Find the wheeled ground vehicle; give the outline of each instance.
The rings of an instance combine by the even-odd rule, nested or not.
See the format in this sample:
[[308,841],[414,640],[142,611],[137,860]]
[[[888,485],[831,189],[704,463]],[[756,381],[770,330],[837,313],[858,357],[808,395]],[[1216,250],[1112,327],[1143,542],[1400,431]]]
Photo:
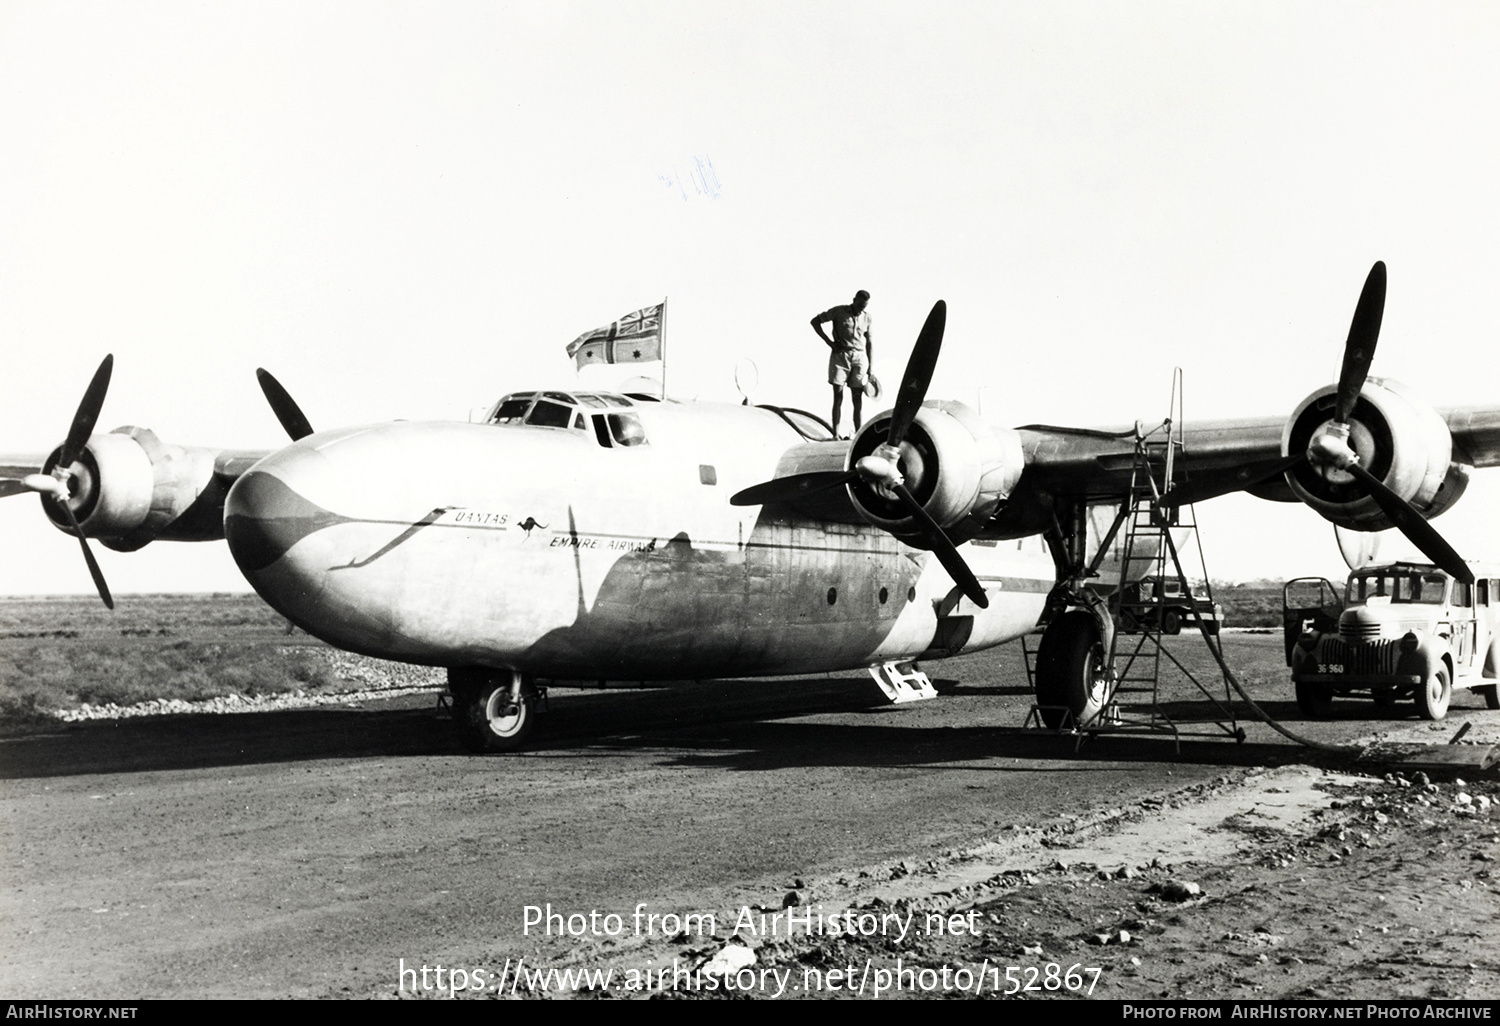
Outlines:
[[1119,630],[1128,633],[1157,629],[1168,635],[1178,635],[1184,627],[1196,629],[1195,606],[1209,635],[1218,634],[1224,618],[1220,604],[1195,596],[1179,578],[1150,575],[1124,585],[1119,606]]
[[1360,568],[1350,573],[1341,603],[1333,584],[1321,578],[1301,578],[1288,582],[1283,588],[1283,614],[1287,658],[1301,711],[1313,718],[1327,717],[1333,698],[1367,694],[1382,707],[1410,697],[1424,716],[1435,721],[1445,717],[1454,688],[1470,688],[1482,694],[1489,709],[1500,709],[1500,568],[1474,565],[1475,583],[1466,584],[1431,564],[1397,562]]

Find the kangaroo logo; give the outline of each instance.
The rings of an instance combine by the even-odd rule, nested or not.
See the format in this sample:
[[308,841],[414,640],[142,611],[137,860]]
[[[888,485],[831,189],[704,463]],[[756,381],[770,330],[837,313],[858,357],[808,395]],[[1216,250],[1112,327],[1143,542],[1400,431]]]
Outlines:
[[529,516],[522,522],[518,526],[525,531],[528,538],[534,528],[547,529],[547,525],[538,523],[533,517]]

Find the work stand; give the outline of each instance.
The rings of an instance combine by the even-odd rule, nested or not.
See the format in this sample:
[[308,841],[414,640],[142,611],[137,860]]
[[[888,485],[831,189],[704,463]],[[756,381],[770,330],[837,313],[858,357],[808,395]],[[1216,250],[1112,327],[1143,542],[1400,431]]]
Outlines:
[[[1175,465],[1182,452],[1182,442],[1173,425],[1180,421],[1181,373],[1174,380],[1173,413],[1180,415],[1147,432],[1138,423],[1129,489],[1091,562],[1058,587],[1061,593],[1054,609],[1079,608],[1091,610],[1101,623],[1100,639],[1093,654],[1094,693],[1100,695],[1096,711],[1087,712],[1081,722],[1072,708],[1033,706],[1025,724],[1075,733],[1078,748],[1088,739],[1106,734],[1145,734],[1170,736],[1178,753],[1184,736],[1246,739],[1232,708],[1231,683],[1222,670],[1219,609],[1214,603],[1192,506],[1171,504],[1169,491]],[[1162,685],[1187,681],[1209,702],[1212,712],[1207,717],[1188,720],[1167,713]],[[1186,631],[1198,633],[1212,658],[1213,678],[1189,668],[1163,644],[1163,637]],[[1035,665],[1038,646],[1023,636],[1022,647],[1030,686],[1036,691]],[[1116,539],[1120,541],[1118,574],[1107,579],[1100,569]],[[1194,577],[1202,581],[1202,595],[1194,593],[1189,583]],[[1184,566],[1183,549],[1196,556],[1196,564]],[[1078,531],[1086,530],[1087,516],[1080,516]]]

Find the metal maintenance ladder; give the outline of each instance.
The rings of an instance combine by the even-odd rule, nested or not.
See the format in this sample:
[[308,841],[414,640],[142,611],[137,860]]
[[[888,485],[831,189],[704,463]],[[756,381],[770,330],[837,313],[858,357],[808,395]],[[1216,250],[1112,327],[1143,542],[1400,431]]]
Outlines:
[[[1223,700],[1162,643],[1162,637],[1185,628],[1196,629],[1215,658],[1212,668],[1218,673],[1222,651],[1217,634],[1202,617],[1174,532],[1191,540],[1203,586],[1203,599],[1213,608],[1212,594],[1192,506],[1166,506],[1161,502],[1174,478],[1174,466],[1184,447],[1181,437],[1182,379],[1180,367],[1174,373],[1170,415],[1161,425],[1147,432],[1138,424],[1130,489],[1109,535],[1124,531],[1118,583],[1106,599],[1115,627],[1104,659],[1114,683],[1112,694],[1098,717],[1077,729],[1084,735],[1125,732],[1170,734],[1179,750],[1183,734],[1245,739],[1233,712],[1229,680],[1223,678]],[[1164,660],[1196,688],[1212,706],[1215,715],[1191,721],[1176,719],[1166,711],[1162,693]],[[1187,600],[1186,612],[1167,603],[1172,589]],[[1217,730],[1183,731],[1178,722],[1216,725]],[[1140,595],[1136,582],[1145,577],[1155,579],[1149,596]]]

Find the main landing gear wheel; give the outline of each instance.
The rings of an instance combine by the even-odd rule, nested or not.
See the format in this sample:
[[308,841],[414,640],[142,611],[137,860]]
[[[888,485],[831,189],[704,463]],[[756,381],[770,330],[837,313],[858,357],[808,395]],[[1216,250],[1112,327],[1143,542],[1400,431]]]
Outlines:
[[1036,698],[1042,722],[1054,731],[1064,726],[1070,712],[1073,725],[1085,726],[1095,721],[1109,700],[1110,690],[1103,645],[1098,624],[1091,612],[1075,609],[1060,616],[1049,625],[1038,649],[1036,668]]
[[524,746],[534,731],[539,694],[531,678],[513,672],[471,668],[456,668],[449,671],[449,682],[453,697],[453,715],[460,742],[473,753],[514,752]]
[[1429,676],[1417,692],[1416,701],[1419,709],[1426,718],[1434,721],[1441,720],[1445,717],[1451,700],[1452,688],[1450,676],[1446,664],[1440,664]]
[[1329,686],[1298,681],[1295,686],[1297,704],[1300,710],[1310,719],[1325,719],[1330,716],[1332,704],[1332,690]]
[[1484,699],[1487,708],[1491,710],[1500,709],[1500,686],[1493,684],[1476,689]]

